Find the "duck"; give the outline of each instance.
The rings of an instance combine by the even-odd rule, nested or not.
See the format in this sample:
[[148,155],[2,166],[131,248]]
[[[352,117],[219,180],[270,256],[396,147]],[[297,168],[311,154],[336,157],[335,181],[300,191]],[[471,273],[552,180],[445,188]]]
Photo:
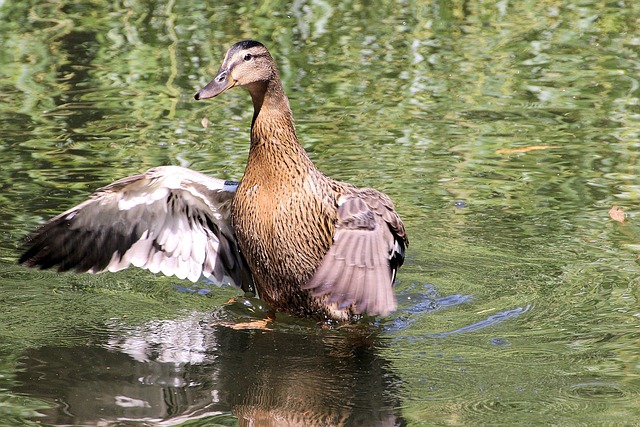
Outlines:
[[393,286],[409,243],[405,227],[390,198],[378,190],[360,187],[330,178],[316,167],[298,139],[291,108],[274,59],[263,44],[254,40],[242,40],[229,48],[215,77],[194,95],[195,100],[214,98],[235,87],[243,87],[249,92],[254,108],[250,131],[250,147],[244,174],[239,182],[218,179],[181,166],[161,166],[116,181],[96,191],[89,199],[49,220],[26,238],[27,248],[17,262],[29,267],[91,273],[114,272],[133,266],[195,282],[204,277],[219,284],[228,283],[257,296],[276,312],[324,321],[348,321],[367,316],[387,316],[398,308]]

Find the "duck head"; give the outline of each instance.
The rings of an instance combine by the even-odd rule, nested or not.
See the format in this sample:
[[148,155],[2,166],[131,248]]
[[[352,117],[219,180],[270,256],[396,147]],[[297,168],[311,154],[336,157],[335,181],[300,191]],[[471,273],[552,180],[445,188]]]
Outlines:
[[266,85],[277,73],[273,60],[265,46],[258,42],[253,40],[246,40],[234,44],[227,52],[220,68],[215,78],[203,88],[196,93],[194,97],[197,100],[211,98],[216,96],[236,86],[244,86],[252,93],[257,89]]

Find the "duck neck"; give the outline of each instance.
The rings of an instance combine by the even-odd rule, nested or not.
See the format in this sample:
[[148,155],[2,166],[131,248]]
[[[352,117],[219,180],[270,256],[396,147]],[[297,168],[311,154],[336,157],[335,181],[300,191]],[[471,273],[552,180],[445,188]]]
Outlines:
[[295,164],[297,169],[306,166],[313,169],[313,165],[306,152],[300,144],[297,137],[293,117],[289,103],[279,78],[273,78],[266,82],[255,83],[253,87],[249,87],[254,106],[254,114],[251,129],[251,144],[249,158],[249,162],[269,160],[282,166],[289,164]]

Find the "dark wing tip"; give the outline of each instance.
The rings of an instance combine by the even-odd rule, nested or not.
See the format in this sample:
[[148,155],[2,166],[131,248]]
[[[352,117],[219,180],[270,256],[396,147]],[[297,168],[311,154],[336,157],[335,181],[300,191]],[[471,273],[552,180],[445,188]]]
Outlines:
[[74,229],[71,225],[71,221],[63,217],[57,217],[46,223],[39,229],[24,240],[26,248],[18,260],[18,264],[33,268],[48,269],[56,267],[59,272],[74,270],[75,272],[101,271],[106,268],[114,253],[123,251],[136,238],[134,235],[126,236],[113,235],[109,239],[102,229],[89,230],[85,229]]

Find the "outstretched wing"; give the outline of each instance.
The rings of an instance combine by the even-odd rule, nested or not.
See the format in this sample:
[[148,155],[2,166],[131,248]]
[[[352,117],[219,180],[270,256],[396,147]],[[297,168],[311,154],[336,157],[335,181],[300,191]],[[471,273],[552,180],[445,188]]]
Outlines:
[[316,296],[327,295],[327,303],[336,303],[339,308],[345,308],[352,305],[357,313],[367,313],[373,315],[386,315],[395,310],[397,305],[392,286],[397,270],[404,260],[405,248],[408,244],[405,229],[390,200],[387,196],[373,189],[363,189],[355,193],[342,196],[339,201],[333,244],[310,280],[304,287],[311,290],[312,294]]
[[18,261],[30,267],[50,268],[57,266],[58,270],[96,273],[104,271],[119,271],[132,265],[195,282],[203,275],[219,283],[230,282],[246,291],[254,291],[252,278],[243,256],[239,252],[236,240],[230,224],[230,205],[238,184],[210,177],[186,168],[174,166],[152,168],[144,173],[119,180],[97,191],[86,201],[48,221],[27,239],[28,248]]

